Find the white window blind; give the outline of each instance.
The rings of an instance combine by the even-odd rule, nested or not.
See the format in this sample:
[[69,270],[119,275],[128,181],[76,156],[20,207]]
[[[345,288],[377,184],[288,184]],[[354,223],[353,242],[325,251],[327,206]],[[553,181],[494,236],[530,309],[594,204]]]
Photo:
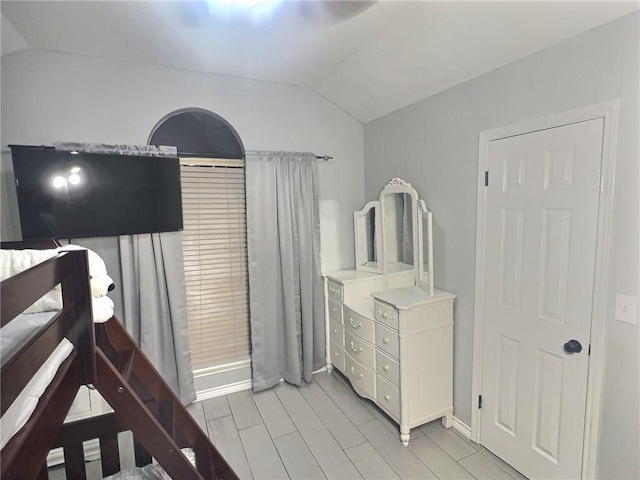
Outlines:
[[181,158],[181,180],[184,224],[183,237],[189,334],[192,364],[195,369],[223,359],[250,353],[248,293],[244,165],[240,161]]

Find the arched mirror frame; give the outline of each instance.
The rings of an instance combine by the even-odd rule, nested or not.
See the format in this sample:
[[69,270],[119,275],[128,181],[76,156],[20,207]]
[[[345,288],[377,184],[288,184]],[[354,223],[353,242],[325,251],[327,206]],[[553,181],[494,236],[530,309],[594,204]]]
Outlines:
[[[418,235],[417,208],[418,194],[411,184],[399,178],[393,178],[387,184],[381,192],[379,197],[382,231],[381,235],[382,239],[382,265],[383,273],[387,280],[387,288],[392,288],[404,286],[404,280],[399,279],[397,283],[391,280],[391,275],[404,275],[402,270],[394,271],[390,271],[388,267],[389,263],[386,257],[386,244],[390,228],[385,217],[385,199],[391,195],[400,194],[408,195],[411,200],[411,232],[413,260],[413,285],[418,283],[417,261],[418,257]],[[407,268],[404,272],[411,271]]]

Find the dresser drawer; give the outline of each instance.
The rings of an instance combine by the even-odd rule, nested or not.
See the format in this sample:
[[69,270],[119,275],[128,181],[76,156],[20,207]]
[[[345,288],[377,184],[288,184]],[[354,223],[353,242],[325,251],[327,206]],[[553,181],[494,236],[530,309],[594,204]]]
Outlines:
[[345,342],[344,347],[346,352],[353,358],[367,366],[373,369],[375,364],[374,362],[375,358],[375,348],[358,337],[348,330],[345,333]]
[[335,342],[342,346],[344,342],[344,330],[343,326],[336,322],[331,319],[329,323],[330,327],[330,340]]
[[330,298],[328,300],[329,318],[339,323],[342,323],[342,316],[343,308],[342,304]]
[[399,338],[397,332],[391,330],[385,327],[380,324],[376,324],[376,346],[393,357],[397,359],[399,358]]
[[374,324],[373,320],[368,319],[352,311],[352,310],[345,306],[344,309],[344,325],[347,330],[352,332],[359,336],[359,337],[372,343],[374,342]]
[[383,323],[392,328],[398,331],[398,312],[392,307],[380,302],[376,300],[375,303],[375,319],[379,322]]
[[380,376],[377,377],[377,394],[376,398],[379,405],[380,405],[399,420],[400,415],[400,403],[399,392],[397,388],[389,383]]
[[372,398],[375,398],[375,382],[376,380],[374,372],[351,358],[350,354],[345,354],[345,374],[351,383]]
[[329,298],[332,298],[340,302],[343,302],[343,288],[340,284],[330,280],[328,282],[328,294]]
[[341,345],[339,345],[335,342],[331,341],[330,344],[330,349],[331,363],[342,372],[344,373],[345,369],[345,356],[344,351]]
[[394,385],[399,386],[399,365],[397,361],[379,350],[376,350],[376,370],[379,375],[383,377]]

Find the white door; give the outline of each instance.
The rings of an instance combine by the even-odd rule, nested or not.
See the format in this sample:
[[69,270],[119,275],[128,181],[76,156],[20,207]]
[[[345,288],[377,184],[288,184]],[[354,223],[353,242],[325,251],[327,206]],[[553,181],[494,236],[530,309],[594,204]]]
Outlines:
[[604,120],[598,119],[492,141],[489,148],[489,184],[486,188],[486,230],[482,394],[480,442],[529,478],[580,479],[582,459],[594,271],[599,186]]

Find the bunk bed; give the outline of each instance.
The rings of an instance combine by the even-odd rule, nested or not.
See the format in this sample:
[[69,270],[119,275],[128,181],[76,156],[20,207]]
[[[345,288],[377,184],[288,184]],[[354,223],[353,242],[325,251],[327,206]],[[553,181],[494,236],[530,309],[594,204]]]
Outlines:
[[[0,377],[1,407],[2,418],[11,409],[20,408],[23,401],[20,395],[37,380],[43,369],[49,368],[50,376],[33,411],[24,424],[5,444],[0,453],[0,478],[5,479],[48,479],[46,459],[51,448],[63,447],[67,479],[86,478],[83,442],[98,438],[103,476],[113,475],[121,469],[117,433],[130,430],[133,434],[136,466],[142,467],[155,460],[171,478],[183,480],[200,479],[238,479],[236,475],[123,327],[115,316],[105,323],[94,324],[91,311],[87,251],[79,250],[61,253],[0,283],[0,317],[3,330],[12,323],[19,325],[26,315],[21,314],[56,285],[62,285],[62,309],[46,318],[33,334],[7,358],[3,355]],[[113,409],[113,413],[64,424],[64,420],[79,388],[84,385],[96,388]],[[66,355],[58,355],[57,364],[51,367],[50,363],[62,344],[67,344]],[[16,248],[16,244],[3,244],[1,248]],[[186,450],[196,459],[189,461]]]

